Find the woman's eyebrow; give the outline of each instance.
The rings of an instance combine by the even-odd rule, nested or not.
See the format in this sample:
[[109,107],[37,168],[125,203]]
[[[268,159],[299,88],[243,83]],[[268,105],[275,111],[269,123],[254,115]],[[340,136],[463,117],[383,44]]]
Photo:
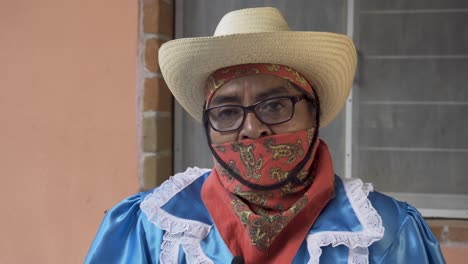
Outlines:
[[270,97],[288,95],[289,93],[289,89],[288,89],[284,86],[279,86],[277,87],[271,88],[266,91],[261,92],[256,95],[255,98],[256,101],[260,101],[266,99]]
[[[265,91],[263,91],[255,95],[255,101],[260,101],[271,97],[287,95],[289,94],[289,90],[284,86],[279,86],[277,87],[271,88]],[[220,95],[218,96],[217,96],[211,101],[209,105],[212,106],[218,106],[224,104],[230,103],[237,104],[241,104],[242,102],[241,98],[237,95]]]
[[217,106],[222,104],[231,103],[240,103],[241,101],[241,99],[236,95],[227,95],[225,96],[222,95],[214,97],[210,104],[212,106]]

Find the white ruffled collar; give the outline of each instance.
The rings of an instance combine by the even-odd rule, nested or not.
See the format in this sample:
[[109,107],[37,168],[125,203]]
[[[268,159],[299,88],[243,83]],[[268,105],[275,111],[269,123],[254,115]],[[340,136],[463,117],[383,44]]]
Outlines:
[[[165,263],[178,263],[178,252],[181,245],[186,255],[188,263],[213,263],[203,252],[200,243],[211,231],[212,225],[193,220],[177,217],[165,211],[162,206],[184,189],[210,170],[195,168],[188,168],[185,172],[177,174],[165,182],[152,193],[148,195],[140,205],[141,209],[155,226],[165,231],[161,247],[160,262]],[[343,245],[349,248],[349,263],[359,264],[368,262],[368,247],[373,243],[383,237],[384,231],[381,218],[368,199],[369,192],[373,190],[372,185],[363,183],[360,179],[347,179],[342,182],[348,200],[362,228],[358,231],[321,231],[307,235],[307,245],[310,257],[309,263],[319,263],[319,259],[322,252],[321,247],[330,245],[334,246]]]
[[321,247],[330,245],[334,247],[343,245],[349,248],[348,263],[357,264],[361,264],[368,263],[368,247],[373,243],[381,239],[384,234],[384,229],[381,217],[371,204],[368,198],[369,192],[373,191],[372,185],[368,183],[364,183],[359,179],[344,179],[342,181],[346,197],[351,206],[353,211],[359,222],[362,230],[356,231],[321,231],[307,235],[307,245],[310,257],[309,264],[318,263],[322,252]]
[[177,217],[165,211],[162,207],[164,205],[177,194],[204,174],[211,170],[205,169],[196,168],[188,168],[185,172],[177,174],[166,181],[152,193],[148,195],[140,205],[141,210],[147,215],[149,221],[166,232],[163,237],[163,242],[161,246],[160,263],[179,263],[178,259],[180,245],[186,253],[187,263],[205,263],[210,264],[214,263],[204,254],[199,242],[206,237],[210,231],[212,226],[201,222]]

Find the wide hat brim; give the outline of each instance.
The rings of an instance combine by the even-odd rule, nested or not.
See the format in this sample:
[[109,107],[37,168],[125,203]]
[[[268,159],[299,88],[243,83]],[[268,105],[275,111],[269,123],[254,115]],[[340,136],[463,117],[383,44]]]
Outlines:
[[302,74],[316,90],[320,100],[321,112],[320,126],[323,127],[333,120],[345,103],[350,91],[354,77],[356,66],[356,50],[352,41],[348,36],[332,33],[320,32],[276,31],[271,32],[245,33],[208,37],[176,39],[163,44],[159,51],[159,60],[162,74],[169,88],[178,102],[192,117],[201,122],[205,95],[204,91],[208,77],[218,69],[233,65],[253,63],[268,63],[284,65],[293,68]]

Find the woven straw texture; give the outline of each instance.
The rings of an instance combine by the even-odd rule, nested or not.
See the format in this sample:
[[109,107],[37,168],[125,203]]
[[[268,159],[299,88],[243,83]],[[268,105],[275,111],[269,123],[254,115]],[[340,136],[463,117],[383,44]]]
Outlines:
[[320,122],[322,128],[333,120],[344,104],[349,94],[356,69],[356,53],[354,45],[351,39],[344,35],[322,32],[299,32],[289,31],[289,26],[276,8],[253,8],[240,10],[226,14],[220,22],[213,37],[188,38],[169,41],[162,45],[159,52],[159,60],[162,74],[170,89],[177,100],[188,113],[198,121],[202,121],[202,109],[204,101],[204,91],[207,78],[217,69],[234,65],[252,63],[269,63],[285,65],[294,69],[304,75],[316,90],[320,99],[322,116]]

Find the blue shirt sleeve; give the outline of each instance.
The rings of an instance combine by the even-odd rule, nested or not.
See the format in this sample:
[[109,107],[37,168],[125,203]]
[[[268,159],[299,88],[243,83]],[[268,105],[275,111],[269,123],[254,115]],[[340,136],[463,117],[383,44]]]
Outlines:
[[434,264],[445,263],[445,261],[436,238],[418,211],[410,205],[407,205],[407,214],[400,226],[397,234],[381,259],[380,263],[407,263],[430,264]]
[[85,261],[86,264],[99,263],[159,263],[159,253],[160,249],[157,245],[161,245],[162,241],[163,231],[159,229],[147,220],[147,218],[140,209],[140,204],[146,195],[146,193],[139,193],[124,200],[107,212],[96,236],[91,246]]

